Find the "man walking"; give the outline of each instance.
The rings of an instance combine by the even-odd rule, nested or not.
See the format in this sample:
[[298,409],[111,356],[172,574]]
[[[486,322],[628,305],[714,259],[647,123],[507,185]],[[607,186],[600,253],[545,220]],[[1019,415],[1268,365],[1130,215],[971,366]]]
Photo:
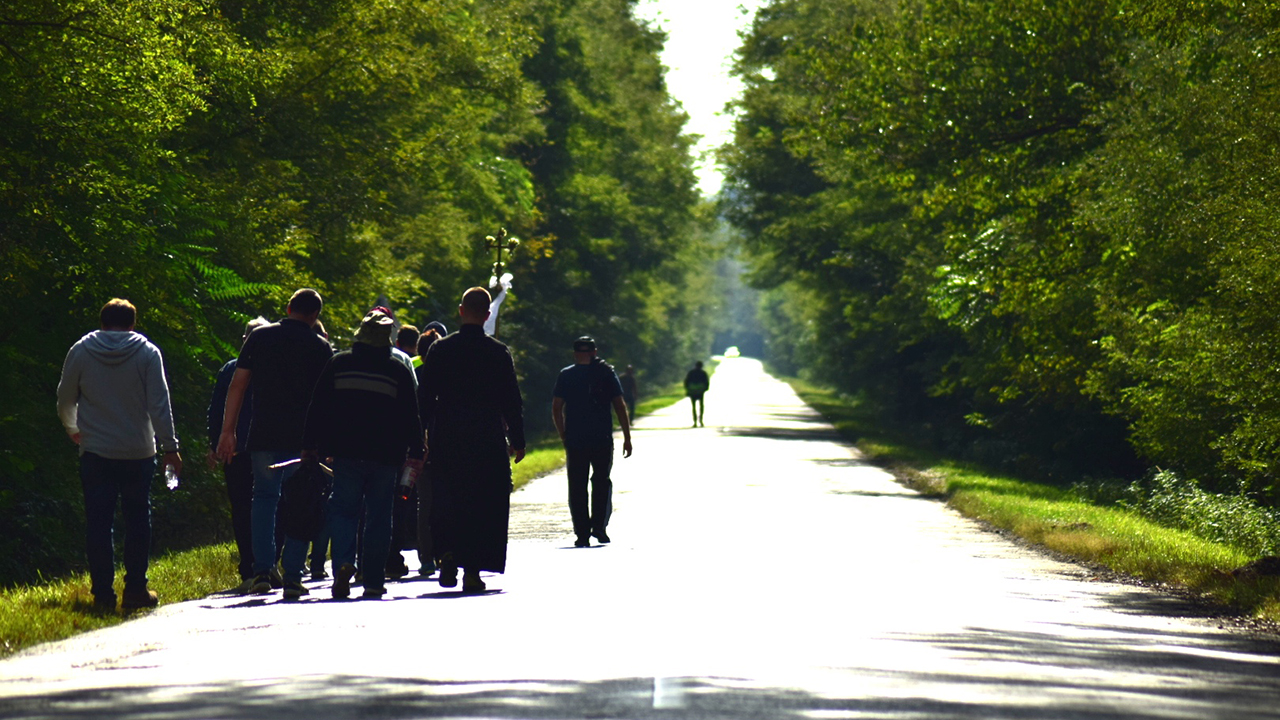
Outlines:
[[429,475],[432,482],[434,551],[439,561],[441,587],[456,587],[458,567],[465,568],[463,592],[483,592],[486,587],[479,572],[505,572],[511,482],[510,455],[519,463],[525,455],[523,404],[511,355],[506,345],[485,334],[482,326],[488,317],[491,299],[486,289],[475,286],[465,292],[458,310],[462,325],[458,331],[433,343],[424,358],[419,389],[419,405],[427,434]]
[[[591,535],[601,543],[611,542],[606,530],[612,511],[612,484],[610,476],[614,454],[612,414],[616,414],[624,439],[623,458],[631,457],[632,451],[629,416],[618,377],[611,366],[596,356],[597,348],[593,338],[584,335],[573,343],[574,364],[561,370],[553,392],[553,420],[565,448],[569,490],[569,506],[576,536],[575,547],[589,547]],[[588,480],[591,490],[588,504]]]
[[694,427],[705,426],[703,422],[703,414],[705,407],[704,394],[709,388],[709,377],[703,368],[703,363],[699,360],[692,369],[688,372],[684,380],[684,386],[691,403]]
[[[239,593],[247,593],[253,584],[253,552],[251,538],[251,511],[253,492],[252,470],[247,446],[248,434],[252,419],[251,404],[252,386],[245,390],[242,410],[237,421],[237,440],[235,454],[231,462],[221,464],[230,504],[233,533],[239,556],[239,571],[242,583],[238,588]],[[237,359],[233,358],[222,367],[216,377],[214,389],[207,412],[207,430],[209,442],[208,464],[211,469],[218,464],[216,452],[225,412],[226,397],[237,365]],[[257,317],[246,324],[241,347],[253,331],[270,323],[265,318]]]
[[[306,416],[314,385],[333,352],[328,342],[313,329],[324,303],[315,289],[297,290],[288,302],[286,318],[251,332],[240,353],[227,396],[217,455],[224,462],[232,462],[236,447],[236,425],[248,384],[253,380],[252,414],[248,445],[254,483],[251,516],[255,580],[250,588],[250,594],[268,594],[273,588],[271,575],[276,559],[275,529],[283,479],[289,467],[271,469],[272,465],[300,456]],[[285,599],[295,599],[308,592],[300,583],[306,561],[308,542],[286,536],[281,558]]]
[[86,517],[86,548],[95,608],[114,611],[117,599],[114,589],[114,553],[113,526],[118,498],[125,526],[123,610],[156,607],[159,597],[147,587],[151,533],[150,486],[156,467],[157,444],[163,455],[163,464],[180,475],[182,468],[161,351],[135,330],[136,308],[126,299],[112,299],[100,310],[100,330],[84,335],[67,353],[57,391],[57,412],[71,440],[80,446],[80,470]]
[[351,578],[355,575],[356,535],[360,509],[364,507],[363,556],[362,568],[365,598],[380,598],[385,592],[384,567],[392,550],[392,517],[397,477],[405,462],[417,472],[425,449],[411,372],[391,354],[393,321],[381,311],[370,311],[362,321],[351,350],[334,355],[318,379],[308,412],[304,440],[304,460],[333,457],[334,484],[328,509],[335,579],[332,589],[334,599],[349,597]]
[[619,378],[625,403],[626,403],[629,419],[634,419],[635,413],[635,406],[638,395],[638,384],[633,365],[628,364],[624,372]]

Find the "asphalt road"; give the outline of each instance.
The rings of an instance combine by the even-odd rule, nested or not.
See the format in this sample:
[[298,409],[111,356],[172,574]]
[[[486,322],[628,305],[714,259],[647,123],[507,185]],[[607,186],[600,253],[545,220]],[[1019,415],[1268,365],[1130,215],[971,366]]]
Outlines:
[[686,402],[645,420],[635,434],[635,456],[617,462],[611,545],[574,549],[561,474],[540,479],[514,496],[509,572],[487,577],[488,594],[468,597],[422,580],[394,583],[383,601],[331,601],[325,582],[299,603],[227,595],[162,607],[143,619],[32,650],[0,663],[0,718],[118,718],[154,720],[209,718],[902,718],[1280,718],[1280,643],[1221,629],[1175,598],[1144,589],[1089,580],[1082,569],[1050,560],[982,530],[936,501],[923,498],[861,461],[782,384],[767,377],[756,361],[735,358],[720,365],[708,394],[707,428],[690,429]]

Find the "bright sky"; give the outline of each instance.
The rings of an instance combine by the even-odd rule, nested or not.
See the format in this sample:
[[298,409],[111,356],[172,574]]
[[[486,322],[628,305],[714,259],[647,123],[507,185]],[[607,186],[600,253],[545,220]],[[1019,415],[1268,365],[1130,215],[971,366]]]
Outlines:
[[669,36],[661,59],[668,68],[667,82],[669,91],[682,105],[691,118],[685,128],[687,133],[704,136],[694,149],[698,159],[695,166],[701,192],[708,197],[719,191],[723,178],[710,153],[715,148],[732,140],[732,118],[724,111],[725,105],[739,94],[742,83],[729,75],[734,53],[740,42],[738,32],[748,27],[756,9],[767,0],[640,0],[636,9],[637,17],[665,30]]

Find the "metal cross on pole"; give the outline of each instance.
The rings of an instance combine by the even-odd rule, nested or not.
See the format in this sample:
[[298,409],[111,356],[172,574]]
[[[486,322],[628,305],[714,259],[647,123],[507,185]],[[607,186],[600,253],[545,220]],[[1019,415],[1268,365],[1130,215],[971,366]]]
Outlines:
[[[499,285],[498,298],[495,305],[500,305],[502,298],[502,278],[504,266],[502,253],[506,250],[508,259],[519,245],[519,240],[514,237],[509,237],[505,228],[500,228],[496,236],[485,236],[485,249],[495,251],[495,261],[492,268],[493,280]],[[497,309],[495,306],[493,321],[493,338],[498,336],[498,320],[496,316]]]
[[514,237],[509,238],[505,228],[500,228],[496,236],[486,236],[485,241],[486,250],[495,250],[495,262],[493,266],[493,277],[500,279],[504,266],[502,259],[502,254],[504,250],[508,253],[508,260],[510,255],[519,245],[520,241]]

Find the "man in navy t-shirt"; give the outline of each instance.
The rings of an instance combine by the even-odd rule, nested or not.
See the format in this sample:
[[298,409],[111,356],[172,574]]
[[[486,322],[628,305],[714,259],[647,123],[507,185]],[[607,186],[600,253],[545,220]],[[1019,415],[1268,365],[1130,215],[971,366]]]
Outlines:
[[[602,544],[610,541],[606,529],[612,510],[612,486],[610,475],[613,459],[612,413],[616,414],[624,437],[623,457],[630,457],[632,450],[629,418],[619,379],[611,366],[596,356],[597,348],[593,338],[584,336],[577,339],[573,346],[575,363],[561,370],[553,392],[553,419],[565,448],[569,490],[569,505],[578,547],[588,547],[592,535]],[[588,504],[588,479],[591,487],[590,500]]]
[[[330,344],[313,329],[324,305],[317,291],[303,287],[290,298],[286,318],[253,331],[242,347],[226,398],[223,423],[215,455],[225,463],[233,460],[237,443],[236,426],[246,390],[252,380],[252,418],[247,445],[254,477],[251,524],[255,579],[248,592],[254,595],[272,592],[271,572],[276,560],[276,518],[284,478],[292,467],[271,467],[301,455],[306,416],[315,384],[333,353]],[[296,599],[309,592],[300,582],[306,564],[308,541],[286,536],[281,553],[285,599]]]

